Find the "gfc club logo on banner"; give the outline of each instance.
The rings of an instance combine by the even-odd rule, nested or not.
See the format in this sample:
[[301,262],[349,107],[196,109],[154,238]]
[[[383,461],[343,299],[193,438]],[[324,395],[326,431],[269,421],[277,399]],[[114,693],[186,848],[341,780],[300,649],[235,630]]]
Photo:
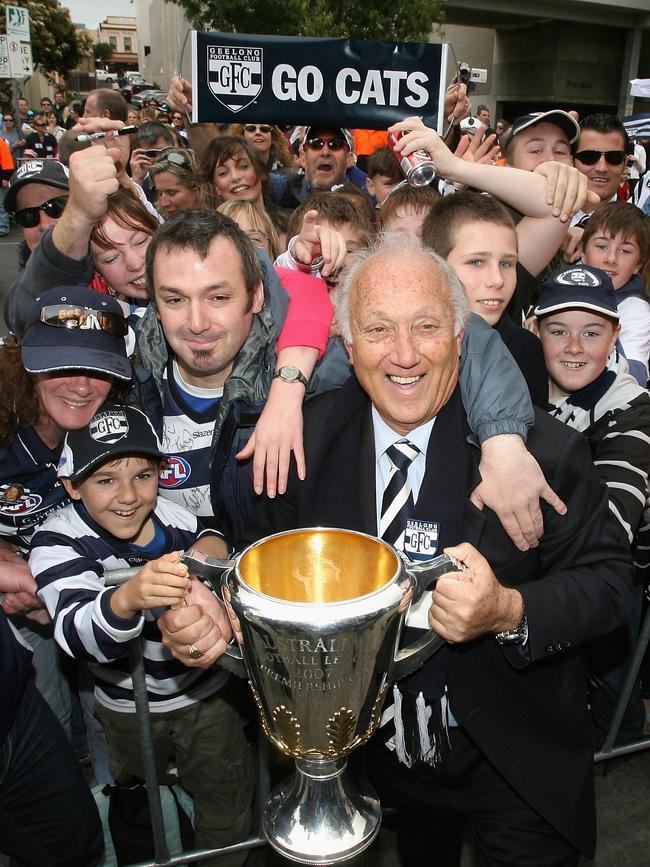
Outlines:
[[263,49],[253,47],[211,46],[207,48],[208,58],[208,86],[215,98],[225,107],[234,112],[240,111],[252,103],[262,90],[262,77]]

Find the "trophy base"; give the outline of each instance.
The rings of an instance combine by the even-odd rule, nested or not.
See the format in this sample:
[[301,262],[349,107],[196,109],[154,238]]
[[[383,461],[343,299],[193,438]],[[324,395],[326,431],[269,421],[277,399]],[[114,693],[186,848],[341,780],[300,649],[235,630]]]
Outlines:
[[288,859],[306,865],[329,865],[346,861],[366,849],[378,834],[381,821],[381,805],[373,789],[363,780],[352,785],[344,774],[347,759],[296,759],[296,774],[282,783],[272,791],[266,803],[263,822],[263,830],[271,846]]

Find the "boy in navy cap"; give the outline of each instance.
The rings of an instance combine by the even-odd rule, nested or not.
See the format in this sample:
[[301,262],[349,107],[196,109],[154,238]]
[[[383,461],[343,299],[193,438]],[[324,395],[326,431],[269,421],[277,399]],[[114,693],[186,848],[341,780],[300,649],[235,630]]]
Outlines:
[[[166,606],[191,604],[192,584],[185,565],[179,564],[179,553],[193,545],[207,555],[226,556],[224,541],[213,531],[202,532],[198,519],[182,506],[158,496],[158,474],[165,455],[149,419],[136,407],[106,403],[83,429],[68,433],[57,472],[73,503],[46,520],[33,537],[30,564],[41,597],[53,619],[56,641],[69,656],[87,660],[96,679],[95,695],[109,745],[113,774],[118,782],[143,774],[128,653],[141,634],[146,639],[142,644],[157,766],[162,777],[173,754],[181,782],[195,798],[197,845],[209,848],[227,845],[243,838],[249,830],[253,777],[248,745],[241,731],[238,715],[221,694],[228,677],[222,669],[190,668],[175,660],[163,645],[155,620]],[[104,571],[140,565],[134,577],[117,587],[105,587]],[[231,637],[227,617],[216,612],[225,642]],[[199,642],[187,646],[188,660],[202,656]]]
[[[620,329],[615,289],[609,276],[601,269],[580,265],[558,270],[543,283],[538,305],[535,309],[536,327],[542,342],[549,378],[550,412],[559,420],[584,433],[590,444],[596,469],[608,490],[610,507],[632,552],[638,581],[636,610],[629,628],[591,642],[584,650],[593,674],[591,698],[592,718],[603,740],[607,732],[629,660],[637,639],[641,613],[642,585],[648,578],[648,500],[647,481],[650,474],[650,396],[627,371],[627,365],[617,354],[616,345]],[[629,742],[641,736],[645,715],[639,692],[635,690],[628,705],[617,743]]]

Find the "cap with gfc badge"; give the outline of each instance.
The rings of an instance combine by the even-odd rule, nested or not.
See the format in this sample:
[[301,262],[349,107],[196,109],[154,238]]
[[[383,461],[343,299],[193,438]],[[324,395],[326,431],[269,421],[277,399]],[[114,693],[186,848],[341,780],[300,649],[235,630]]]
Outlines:
[[105,404],[93,417],[87,426],[81,429],[67,432],[57,471],[59,477],[69,478],[72,482],[76,482],[89,474],[105,461],[127,455],[145,455],[161,461],[166,458],[157,435],[150,421],[142,411],[132,406],[112,404]]

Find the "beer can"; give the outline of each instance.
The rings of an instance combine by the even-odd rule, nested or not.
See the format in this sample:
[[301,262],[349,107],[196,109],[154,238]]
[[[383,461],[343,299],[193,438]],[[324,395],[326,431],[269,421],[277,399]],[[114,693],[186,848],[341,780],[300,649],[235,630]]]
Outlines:
[[427,185],[435,178],[436,166],[428,152],[421,148],[407,155],[394,150],[395,146],[404,134],[402,131],[388,133],[388,142],[394,158],[409,184],[416,187],[422,187]]

